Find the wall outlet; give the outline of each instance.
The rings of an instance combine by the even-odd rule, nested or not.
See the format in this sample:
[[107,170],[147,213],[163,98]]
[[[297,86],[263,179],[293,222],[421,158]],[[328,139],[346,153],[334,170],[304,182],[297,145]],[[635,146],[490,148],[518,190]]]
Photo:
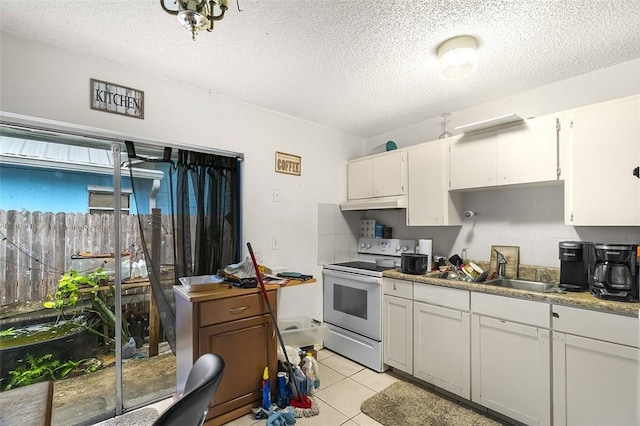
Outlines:
[[278,189],[274,189],[273,192],[273,201],[276,202],[280,202],[280,190]]
[[279,238],[274,236],[273,238],[272,236],[272,249],[275,250],[279,250],[280,248],[280,243]]

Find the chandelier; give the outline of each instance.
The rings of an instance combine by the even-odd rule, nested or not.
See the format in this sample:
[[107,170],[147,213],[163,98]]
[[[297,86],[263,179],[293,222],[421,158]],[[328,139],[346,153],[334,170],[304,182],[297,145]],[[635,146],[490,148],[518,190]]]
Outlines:
[[[223,19],[225,12],[228,8],[228,0],[173,0],[172,3],[177,6],[177,9],[170,9],[165,4],[165,0],[159,0],[164,11],[170,14],[175,15],[183,26],[192,33],[192,38],[195,42],[196,33],[201,30],[213,31],[214,21],[218,21]],[[220,10],[219,14],[215,16],[214,7],[217,5]]]

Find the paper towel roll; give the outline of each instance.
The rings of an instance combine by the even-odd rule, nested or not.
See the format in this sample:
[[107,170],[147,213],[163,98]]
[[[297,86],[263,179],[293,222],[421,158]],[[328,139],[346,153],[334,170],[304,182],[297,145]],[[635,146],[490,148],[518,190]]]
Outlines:
[[431,256],[432,254],[432,240],[430,239],[419,239],[418,242],[418,251],[416,251],[420,254],[427,254]]

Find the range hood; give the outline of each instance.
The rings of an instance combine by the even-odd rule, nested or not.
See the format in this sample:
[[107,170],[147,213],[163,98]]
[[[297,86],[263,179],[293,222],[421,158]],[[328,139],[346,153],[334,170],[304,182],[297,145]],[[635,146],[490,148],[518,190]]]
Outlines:
[[492,118],[464,125],[459,126],[454,128],[454,130],[462,131],[464,133],[468,133],[484,131],[499,127],[516,124],[523,121],[523,118],[515,114],[512,113]]
[[381,209],[406,209],[407,205],[407,196],[393,196],[391,197],[384,197],[363,199],[349,200],[346,202],[339,205],[342,211],[364,210]]

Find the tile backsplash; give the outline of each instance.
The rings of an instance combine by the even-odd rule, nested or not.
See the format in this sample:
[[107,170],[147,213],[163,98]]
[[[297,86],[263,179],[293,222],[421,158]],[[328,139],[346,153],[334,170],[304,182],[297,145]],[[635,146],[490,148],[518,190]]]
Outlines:
[[[438,227],[406,227],[405,210],[378,210],[341,212],[338,205],[319,204],[318,243],[318,264],[357,258],[356,247],[361,219],[373,219],[393,228],[393,238],[417,239],[422,238],[433,238],[433,255],[451,256],[467,248],[468,258],[481,261],[489,261],[491,245],[520,246],[520,264],[559,267],[558,242],[575,240],[599,242],[640,243],[640,227],[573,227],[564,224],[564,187],[562,183],[545,186],[503,188],[467,192],[463,194],[464,210],[473,210],[477,215],[463,220],[462,226]],[[352,238],[346,237],[349,232]]]
[[338,262],[344,262],[357,259],[357,241],[360,231],[360,215],[344,215],[337,204],[324,204],[320,203],[318,206],[318,253],[317,264],[321,265]]

